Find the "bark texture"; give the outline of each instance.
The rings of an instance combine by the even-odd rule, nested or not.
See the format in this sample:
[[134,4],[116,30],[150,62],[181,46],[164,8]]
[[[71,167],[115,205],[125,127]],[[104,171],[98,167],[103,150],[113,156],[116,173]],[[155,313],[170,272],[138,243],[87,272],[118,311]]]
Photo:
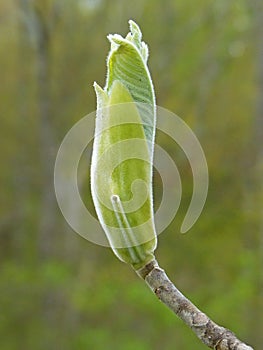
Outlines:
[[160,300],[188,325],[202,342],[210,348],[217,350],[253,350],[253,348],[247,345],[238,339],[233,332],[215,323],[205,314],[201,311],[179,291],[169,279],[164,270],[159,267],[157,261],[154,260],[141,269],[136,271],[139,276],[142,277],[150,288]]

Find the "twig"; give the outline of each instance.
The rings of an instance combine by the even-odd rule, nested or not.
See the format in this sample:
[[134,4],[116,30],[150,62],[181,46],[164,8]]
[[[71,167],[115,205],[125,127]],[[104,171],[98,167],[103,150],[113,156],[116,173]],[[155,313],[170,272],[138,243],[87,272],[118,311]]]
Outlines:
[[179,317],[183,320],[185,324],[189,326],[201,341],[210,348],[217,350],[253,350],[253,348],[247,345],[238,339],[233,332],[223,327],[216,324],[206,315],[202,312],[181,293],[168,278],[164,270],[160,268],[156,260],[155,259],[141,269],[136,271],[138,275],[144,279],[147,284],[160,300],[174,312]]

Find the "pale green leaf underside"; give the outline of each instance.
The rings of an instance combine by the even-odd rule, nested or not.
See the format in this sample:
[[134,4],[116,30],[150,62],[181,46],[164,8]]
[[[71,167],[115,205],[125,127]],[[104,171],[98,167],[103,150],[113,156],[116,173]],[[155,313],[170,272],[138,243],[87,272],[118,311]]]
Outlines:
[[148,68],[146,64],[148,53],[147,45],[141,41],[141,33],[138,26],[132,21],[130,21],[130,27],[131,31],[124,39],[119,35],[111,35],[108,37],[111,43],[111,50],[108,57],[108,64],[107,80],[105,90],[109,93],[115,80],[119,80],[127,88],[131,95],[134,102],[139,103],[138,106],[144,129],[145,135],[147,139],[150,153],[152,158],[153,152],[153,147],[155,132],[156,117],[155,114],[155,97],[152,83]]

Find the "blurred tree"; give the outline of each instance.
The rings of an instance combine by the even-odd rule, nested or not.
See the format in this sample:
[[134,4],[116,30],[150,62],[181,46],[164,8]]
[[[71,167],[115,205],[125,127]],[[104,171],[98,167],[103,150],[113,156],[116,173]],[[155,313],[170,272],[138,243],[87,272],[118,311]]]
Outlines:
[[39,114],[39,140],[41,176],[43,181],[41,186],[42,196],[40,208],[39,235],[39,251],[41,258],[49,258],[54,247],[56,212],[56,205],[53,187],[53,172],[55,152],[57,148],[56,138],[52,124],[51,96],[50,75],[50,54],[51,42],[58,19],[57,7],[55,6],[58,2],[44,1],[40,2],[27,0],[20,0],[20,5],[24,19],[24,23],[28,32],[28,37],[36,54],[35,61],[37,92],[37,110]]

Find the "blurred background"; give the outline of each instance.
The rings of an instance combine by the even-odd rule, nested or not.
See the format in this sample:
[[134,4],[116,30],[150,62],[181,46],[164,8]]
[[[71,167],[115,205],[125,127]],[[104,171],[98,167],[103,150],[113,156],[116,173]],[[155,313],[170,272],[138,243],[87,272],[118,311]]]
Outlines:
[[[158,105],[171,110],[184,119],[199,138],[207,158],[210,175],[210,188],[204,211],[195,226],[185,235],[178,233],[191,198],[192,188],[191,169],[185,157],[176,144],[162,134],[157,134],[157,140],[173,157],[179,169],[183,183],[183,199],[177,215],[166,231],[159,236],[157,255],[160,264],[181,291],[217,322],[231,329],[242,339],[259,349],[263,343],[263,147],[263,13],[261,0],[221,0],[175,1],[135,0],[131,2],[120,0],[0,0],[0,7],[1,119],[0,158],[1,162],[0,233],[0,328],[1,350],[23,349],[53,350],[90,349],[139,350],[206,349],[188,328],[157,300],[131,269],[117,260],[110,249],[90,243],[72,231],[65,221],[56,203],[53,185],[54,162],[59,145],[69,129],[85,115],[95,110],[95,96],[92,85],[95,79],[102,87],[105,81],[106,57],[110,46],[105,35],[116,32],[125,35],[128,31],[128,20],[133,19],[139,24],[150,49],[149,64],[155,87]],[[85,174],[82,184],[82,195],[89,208],[94,212],[90,197],[89,180],[90,145],[84,155],[82,162]],[[160,202],[162,189],[160,176],[156,174],[154,181],[155,200]]]

